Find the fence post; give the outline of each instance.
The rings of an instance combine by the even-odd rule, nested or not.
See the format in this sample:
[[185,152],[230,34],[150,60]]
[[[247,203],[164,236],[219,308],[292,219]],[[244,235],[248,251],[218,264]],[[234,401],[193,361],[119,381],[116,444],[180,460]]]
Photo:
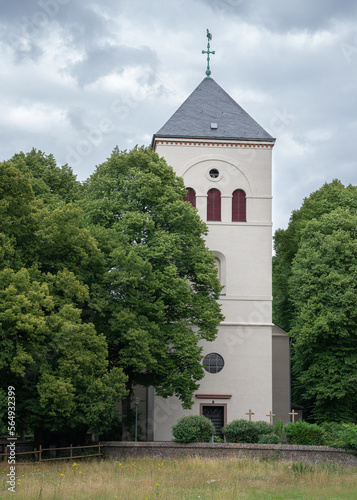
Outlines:
[[42,458],[42,446],[40,443],[39,450],[39,462],[41,462]]
[[5,454],[4,459],[7,464],[7,446],[5,442],[5,444],[4,447],[5,445],[4,456]]
[[72,452],[72,443],[70,446],[70,457],[71,459],[73,455]]

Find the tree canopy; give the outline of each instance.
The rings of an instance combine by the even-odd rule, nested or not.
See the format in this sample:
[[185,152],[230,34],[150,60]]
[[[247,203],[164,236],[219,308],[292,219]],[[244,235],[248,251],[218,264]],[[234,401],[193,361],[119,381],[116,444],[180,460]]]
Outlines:
[[63,432],[73,429],[100,431],[111,424],[115,415],[115,402],[125,394],[125,377],[120,367],[108,371],[108,345],[104,336],[97,333],[93,324],[84,320],[83,307],[87,307],[90,300],[90,281],[101,265],[101,253],[95,240],[84,227],[81,210],[63,202],[50,206],[34,194],[31,183],[33,179],[28,173],[23,174],[9,161],[0,165],[0,339],[1,343],[0,366],[0,390],[1,414],[5,417],[5,396],[7,384],[16,387],[17,407],[17,431],[34,430],[36,434],[54,431]]
[[273,258],[273,321],[288,332],[291,328],[294,315],[291,302],[289,298],[288,284],[291,273],[292,264],[298,250],[301,240],[303,231],[307,224],[313,219],[317,219],[324,214],[329,213],[339,207],[345,208],[353,211],[357,210],[357,186],[349,185],[345,187],[339,180],[335,179],[330,183],[326,183],[318,190],[310,194],[310,196],[304,199],[302,206],[298,209],[293,211],[286,229],[279,229],[275,232],[274,239],[274,245],[275,255]]
[[82,184],[76,178],[76,176],[68,165],[58,166],[52,154],[46,156],[44,153],[33,148],[30,153],[26,153],[21,152],[14,155],[10,160],[11,164],[19,170],[23,174],[27,175],[30,180],[34,195],[49,205],[61,205],[64,203],[74,203],[79,199],[82,193]]
[[293,395],[294,401],[304,405],[307,416],[317,421],[357,420],[352,410],[357,401],[356,332],[357,244],[356,239],[357,217],[357,188],[353,186],[344,187],[340,181],[334,180],[306,198],[301,208],[293,212],[287,230],[277,230],[275,237],[276,254],[273,259],[274,321],[287,330],[293,339],[292,350]]
[[339,208],[308,223],[302,233],[301,242],[292,267],[292,275],[289,283],[291,299],[295,310],[294,326],[290,332],[294,342],[294,365],[295,387],[316,421],[347,421],[356,420],[355,411],[357,400],[357,293],[357,213],[351,214],[350,210]]
[[212,253],[207,249],[204,239],[207,229],[194,208],[183,200],[186,194],[182,179],[178,178],[164,160],[149,148],[137,148],[129,152],[121,152],[116,148],[108,161],[99,166],[85,184],[84,210],[88,224],[107,260],[107,270],[100,284],[101,308],[95,320],[99,329],[105,333],[109,343],[110,362],[115,366],[121,366],[128,377],[127,387],[129,391],[126,408],[134,385],[153,386],[160,396],[178,395],[185,407],[192,405],[192,395],[204,373],[201,363],[201,349],[198,343],[200,339],[213,340],[217,333],[217,327],[222,318],[217,300],[221,289]]
[[0,356],[0,405],[4,409],[6,383],[18,387],[18,429],[43,429],[50,432],[74,429],[105,431],[115,418],[114,401],[123,400],[123,412],[129,412],[134,385],[154,386],[158,396],[179,396],[185,408],[191,406],[193,393],[203,375],[200,339],[213,340],[222,317],[217,299],[221,290],[213,255],[205,245],[206,227],[191,204],[183,201],[186,191],[182,181],[165,162],[149,148],[141,147],[128,152],[115,149],[108,160],[98,167],[82,186],[68,166],[58,167],[53,157],[34,150],[27,154],[21,153],[0,165],[0,337],[3,350]]
[[86,299],[89,290],[68,271],[57,272],[57,275],[43,274],[36,270],[22,269],[16,272],[10,269],[0,270],[0,336],[2,348],[0,359],[0,377],[3,395],[9,383],[16,388],[16,425],[17,431],[32,429],[41,433],[45,430],[57,431],[80,427],[91,428],[93,432],[99,432],[107,428],[107,423],[113,421],[115,416],[114,402],[125,394],[124,384],[125,380],[122,370],[114,368],[108,373],[107,344],[104,336],[97,334],[93,324],[83,322],[78,304]]

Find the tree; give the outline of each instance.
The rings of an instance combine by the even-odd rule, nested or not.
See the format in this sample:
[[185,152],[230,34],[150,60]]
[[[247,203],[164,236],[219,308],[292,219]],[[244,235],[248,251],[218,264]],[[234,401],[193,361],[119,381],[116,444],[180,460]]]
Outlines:
[[290,333],[293,339],[293,372],[295,380],[295,392],[316,421],[357,421],[355,410],[357,402],[357,353],[356,349],[357,331],[357,210],[353,207],[346,209],[338,208],[306,223],[300,234],[300,244],[292,264],[289,282],[289,296],[293,306],[294,314],[293,327]]
[[8,161],[0,165],[0,268],[7,266],[17,270],[34,266],[38,267],[41,271],[55,273],[59,270],[68,269],[73,272],[85,283],[89,284],[91,280],[95,282],[95,274],[102,264],[102,257],[96,241],[90,234],[88,229],[84,228],[83,213],[81,209],[69,204],[54,206],[43,205],[42,200],[35,198],[31,183],[32,179],[28,174],[23,174]]
[[357,210],[357,186],[350,185],[346,187],[338,180],[334,179],[331,183],[326,183],[318,190],[312,193],[309,197],[305,199],[300,209],[293,211],[287,229],[279,229],[275,232],[274,239],[275,256],[273,258],[273,321],[287,331],[292,327],[292,323],[294,316],[293,305],[289,296],[288,283],[291,272],[292,263],[298,250],[301,240],[303,231],[307,224],[313,219],[317,219],[324,214],[329,213],[339,207],[343,207],[350,210]]
[[105,337],[98,334],[90,321],[89,306],[91,299],[88,286],[92,283],[104,262],[95,240],[83,226],[82,211],[69,204],[48,204],[44,207],[43,201],[35,197],[31,183],[34,179],[28,174],[23,174],[8,161],[0,165],[0,339],[2,348],[0,354],[0,414],[4,423],[6,415],[6,386],[11,385],[16,388],[17,430],[35,430],[36,441],[43,441],[46,433],[76,431],[77,437],[91,427],[94,432],[108,429],[116,415],[114,403],[125,394],[125,377],[121,368],[108,369],[108,346]]
[[107,344],[104,336],[97,334],[93,324],[83,322],[78,304],[87,299],[88,288],[80,283],[73,274],[66,270],[55,275],[42,273],[35,269],[29,270],[23,269],[16,272],[10,269],[0,270],[0,337],[2,348],[0,356],[0,391],[3,397],[9,385],[15,387],[16,397],[16,432],[34,429],[36,443],[43,443],[47,434],[54,431],[64,433],[72,429],[85,432],[90,428],[96,433],[108,428],[115,418],[115,402],[125,394],[125,377],[121,369],[115,367],[108,373]]
[[121,152],[116,148],[108,161],[99,166],[85,184],[84,210],[87,222],[107,259],[106,270],[97,289],[98,313],[94,320],[99,330],[104,332],[109,342],[110,365],[122,367],[127,377],[128,396],[123,400],[123,412],[129,412],[134,385],[154,386],[157,394],[164,397],[176,394],[186,408],[192,406],[192,395],[203,375],[201,348],[198,344],[199,339],[214,340],[219,322],[223,319],[217,301],[221,288],[218,280],[213,254],[206,248],[204,239],[207,229],[192,206],[183,200],[186,194],[182,179],[178,178],[164,160],[148,148],[141,147],[128,152]]
[[64,203],[73,203],[81,197],[82,193],[82,185],[76,178],[72,170],[67,164],[60,167],[58,167],[53,155],[45,155],[44,153],[33,148],[30,153],[26,153],[21,152],[14,155],[10,160],[11,164],[21,172],[29,177],[35,197],[43,200],[46,204],[51,205],[60,206]]

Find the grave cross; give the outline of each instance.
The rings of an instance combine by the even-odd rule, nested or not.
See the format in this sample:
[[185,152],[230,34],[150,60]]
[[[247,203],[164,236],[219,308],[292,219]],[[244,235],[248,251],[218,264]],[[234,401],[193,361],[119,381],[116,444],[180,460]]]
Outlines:
[[270,413],[265,416],[268,416],[270,419],[270,423],[272,426],[273,422],[273,417],[277,416],[271,412],[273,411],[270,410]]
[[249,415],[249,421],[251,421],[252,414],[253,415],[255,415],[255,412],[254,414],[250,408],[249,411],[246,413],[244,414]]
[[215,51],[210,51],[210,40],[212,40],[212,33],[211,35],[208,29],[207,30],[207,35],[206,35],[208,39],[207,48],[207,50],[202,50],[202,54],[207,54],[207,68],[206,72],[207,78],[209,78],[211,74],[210,65],[209,66],[210,58],[210,54],[215,54]]
[[292,409],[292,411],[288,414],[292,416],[292,423],[296,422],[295,421],[295,416],[299,415],[298,414],[298,412],[294,412],[296,411]]

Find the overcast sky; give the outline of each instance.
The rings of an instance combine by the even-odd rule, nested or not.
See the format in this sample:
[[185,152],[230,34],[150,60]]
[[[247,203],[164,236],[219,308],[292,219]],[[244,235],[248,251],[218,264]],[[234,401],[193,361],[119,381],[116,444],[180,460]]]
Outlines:
[[357,184],[357,3],[352,0],[196,0],[57,0],[0,0],[0,162],[20,151],[28,152],[34,147],[54,156],[59,165],[68,163],[82,181],[109,156],[116,145],[122,150],[151,143],[152,137],[205,77],[206,61],[201,51],[206,48],[206,28],[213,34],[211,63],[212,77],[259,123],[278,140],[274,148],[273,184],[274,228],[286,227],[292,210],[299,208],[304,198],[323,184],[337,177],[345,184]]

